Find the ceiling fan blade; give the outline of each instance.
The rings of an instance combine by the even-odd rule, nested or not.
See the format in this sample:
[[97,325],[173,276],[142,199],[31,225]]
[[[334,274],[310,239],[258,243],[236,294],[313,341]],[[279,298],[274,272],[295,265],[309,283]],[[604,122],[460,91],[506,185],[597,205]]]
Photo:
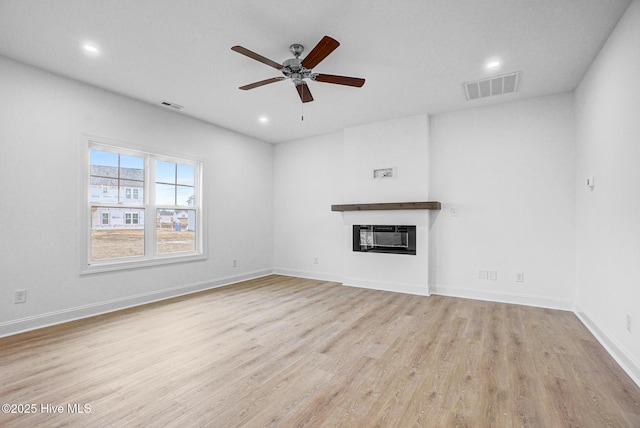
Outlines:
[[315,81],[327,83],[338,84],[342,85],[358,87],[362,87],[365,83],[365,79],[352,77],[342,76],[323,74],[317,74],[314,78]]
[[233,46],[231,49],[234,51],[272,67],[280,70],[283,68],[281,64],[278,63],[260,55],[252,51],[241,46]]
[[299,84],[296,84],[296,88],[300,97],[301,101],[304,103],[313,101],[313,98],[309,89],[306,83],[303,82]]
[[274,78],[267,79],[260,81],[256,82],[239,87],[239,89],[244,90],[248,90],[268,84],[277,82],[281,81],[285,79],[285,77],[276,77]]
[[332,52],[341,44],[334,39],[328,36],[324,36],[320,41],[309,53],[302,61],[301,64],[304,67],[308,69],[312,69],[328,56]]

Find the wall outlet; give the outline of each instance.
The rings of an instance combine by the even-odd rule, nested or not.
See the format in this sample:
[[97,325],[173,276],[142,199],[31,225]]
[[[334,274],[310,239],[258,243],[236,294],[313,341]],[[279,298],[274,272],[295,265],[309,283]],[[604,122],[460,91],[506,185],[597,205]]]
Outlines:
[[237,259],[233,259],[232,262],[232,267],[237,267],[238,265],[238,261]]
[[20,290],[15,290],[14,299],[14,304],[25,303],[26,301],[27,295],[26,297],[27,290],[25,289],[18,289]]
[[314,264],[319,264],[319,257],[315,256],[317,257],[314,257]]
[[627,313],[626,316],[626,328],[628,332],[631,332],[631,315]]
[[497,280],[497,271],[495,270],[490,270],[489,273],[489,280],[493,280],[493,281]]
[[524,282],[524,273],[520,272],[519,271],[516,275],[515,281],[518,282]]
[[479,273],[478,278],[481,279],[488,279],[488,271],[486,270],[480,270]]

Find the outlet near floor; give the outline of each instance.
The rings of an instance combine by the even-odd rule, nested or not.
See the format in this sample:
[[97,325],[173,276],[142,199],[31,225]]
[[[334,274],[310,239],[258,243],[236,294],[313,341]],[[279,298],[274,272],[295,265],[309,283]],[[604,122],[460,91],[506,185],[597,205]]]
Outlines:
[[20,290],[15,290],[14,298],[14,302],[15,304],[24,303],[26,302],[26,294],[27,290],[25,289],[18,289]]

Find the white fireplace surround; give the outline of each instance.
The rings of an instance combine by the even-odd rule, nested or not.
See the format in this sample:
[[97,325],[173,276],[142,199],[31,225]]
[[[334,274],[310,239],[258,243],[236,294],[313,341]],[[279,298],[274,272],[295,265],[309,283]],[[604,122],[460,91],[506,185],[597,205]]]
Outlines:
[[[428,281],[428,257],[429,211],[425,210],[396,210],[392,211],[351,211],[342,213],[344,226],[342,246],[343,250],[344,272],[343,285],[428,296],[430,295]],[[352,245],[352,229],[354,224],[383,224],[416,225],[416,256],[410,255],[354,252]]]

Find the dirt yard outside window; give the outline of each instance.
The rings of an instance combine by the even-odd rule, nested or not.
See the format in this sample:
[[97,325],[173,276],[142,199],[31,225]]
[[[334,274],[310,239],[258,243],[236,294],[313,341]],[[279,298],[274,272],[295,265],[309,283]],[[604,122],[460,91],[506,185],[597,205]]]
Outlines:
[[[144,230],[125,229],[123,230],[91,230],[91,260],[103,260],[144,255]],[[162,229],[157,229],[157,254],[167,254],[192,251],[196,250],[195,239],[195,232],[186,230],[178,231]]]

